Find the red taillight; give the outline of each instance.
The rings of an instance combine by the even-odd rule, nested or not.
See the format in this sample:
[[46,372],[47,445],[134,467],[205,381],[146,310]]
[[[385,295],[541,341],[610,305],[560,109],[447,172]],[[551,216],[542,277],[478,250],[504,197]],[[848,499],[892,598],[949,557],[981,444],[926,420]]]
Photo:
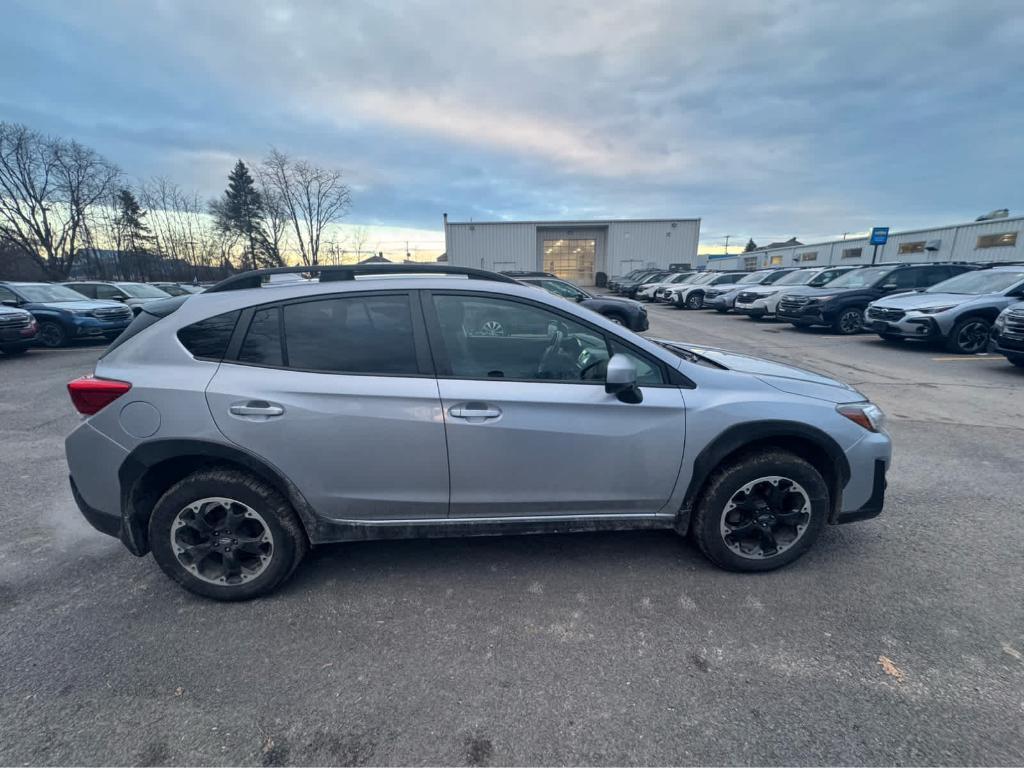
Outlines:
[[116,380],[98,379],[91,376],[84,376],[69,382],[67,387],[74,406],[82,415],[91,415],[98,412],[132,388],[130,383]]

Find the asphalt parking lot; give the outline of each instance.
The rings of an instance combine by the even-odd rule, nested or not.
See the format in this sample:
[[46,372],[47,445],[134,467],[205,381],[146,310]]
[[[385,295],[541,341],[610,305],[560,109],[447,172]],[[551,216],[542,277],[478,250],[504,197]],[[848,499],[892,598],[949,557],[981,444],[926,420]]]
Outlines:
[[67,485],[62,440],[78,420],[63,389],[66,381],[91,369],[100,347],[38,352],[0,361],[0,764],[671,764],[1024,764],[1024,440],[1024,373],[997,356],[962,358],[919,346],[892,347],[871,336],[842,337],[737,317],[653,307],[651,335],[737,349],[813,368],[853,383],[889,412],[896,453],[885,512],[879,519],[826,531],[810,554],[786,570],[764,575],[734,575],[714,569],[688,544],[665,532],[360,543],[318,549],[284,588],[261,602],[217,605],[174,587],[149,558],[135,559],[115,541],[92,531],[76,512]]

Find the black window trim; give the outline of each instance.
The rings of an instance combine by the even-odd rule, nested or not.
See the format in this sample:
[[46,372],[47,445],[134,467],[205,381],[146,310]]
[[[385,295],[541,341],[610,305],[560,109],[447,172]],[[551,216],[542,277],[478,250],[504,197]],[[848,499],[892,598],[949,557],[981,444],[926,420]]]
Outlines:
[[[435,378],[433,364],[427,339],[428,335],[424,322],[422,309],[417,291],[407,289],[391,290],[346,291],[337,293],[310,295],[263,303],[245,308],[240,316],[222,363],[264,369],[343,376],[402,378]],[[418,373],[355,372],[296,367],[289,365],[284,320],[284,308],[291,305],[347,298],[364,298],[373,296],[404,296],[408,300],[413,332],[413,339]],[[279,366],[242,361],[237,358],[256,311],[278,308],[282,359],[283,365]]]
[[585,320],[560,308],[519,296],[478,290],[420,289],[422,297],[421,306],[425,317],[430,349],[434,356],[434,365],[437,379],[470,381],[507,382],[533,384],[555,384],[593,386],[604,386],[604,381],[547,380],[531,378],[505,378],[457,376],[451,373],[451,366],[443,340],[443,334],[433,301],[433,296],[467,296],[515,302],[550,312],[589,329],[602,338],[611,355],[610,344],[611,339],[661,371],[666,383],[640,385],[644,388],[695,389],[697,385],[681,372],[622,337],[600,328]]

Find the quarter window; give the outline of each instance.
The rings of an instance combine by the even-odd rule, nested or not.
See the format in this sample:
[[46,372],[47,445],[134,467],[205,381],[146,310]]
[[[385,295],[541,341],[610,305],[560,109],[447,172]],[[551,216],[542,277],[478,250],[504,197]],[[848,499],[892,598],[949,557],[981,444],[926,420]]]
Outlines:
[[977,238],[976,248],[980,249],[996,247],[1012,247],[1016,245],[1018,232],[1009,232],[996,234],[982,235]]
[[[284,316],[286,365],[291,368],[340,373],[391,375],[418,375],[418,369],[409,300],[406,295],[341,297],[284,305]],[[267,319],[268,329],[273,322]]]
[[222,359],[227,350],[228,345],[240,312],[234,311],[208,318],[180,329],[177,334],[179,340],[183,345],[194,357],[215,360]]

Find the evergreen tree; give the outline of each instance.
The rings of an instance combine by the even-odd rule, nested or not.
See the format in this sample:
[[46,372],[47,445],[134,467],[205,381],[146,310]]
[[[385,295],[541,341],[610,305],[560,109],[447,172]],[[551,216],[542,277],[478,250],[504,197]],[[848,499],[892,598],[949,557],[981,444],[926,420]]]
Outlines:
[[264,249],[268,239],[263,226],[264,206],[262,197],[248,169],[242,160],[238,160],[228,178],[228,186],[220,200],[214,201],[211,205],[211,212],[221,230],[239,236],[247,249],[244,260],[251,269],[258,269],[258,253]]
[[[114,200],[115,214],[115,228],[119,257],[122,261],[122,272],[130,277],[138,276],[144,278],[142,266],[143,255],[153,238],[146,220],[147,213],[141,206],[131,189],[123,188],[117,192]],[[124,264],[125,258],[127,256],[127,265]]]
[[753,251],[757,249],[756,243],[750,238],[743,251],[745,253]]

